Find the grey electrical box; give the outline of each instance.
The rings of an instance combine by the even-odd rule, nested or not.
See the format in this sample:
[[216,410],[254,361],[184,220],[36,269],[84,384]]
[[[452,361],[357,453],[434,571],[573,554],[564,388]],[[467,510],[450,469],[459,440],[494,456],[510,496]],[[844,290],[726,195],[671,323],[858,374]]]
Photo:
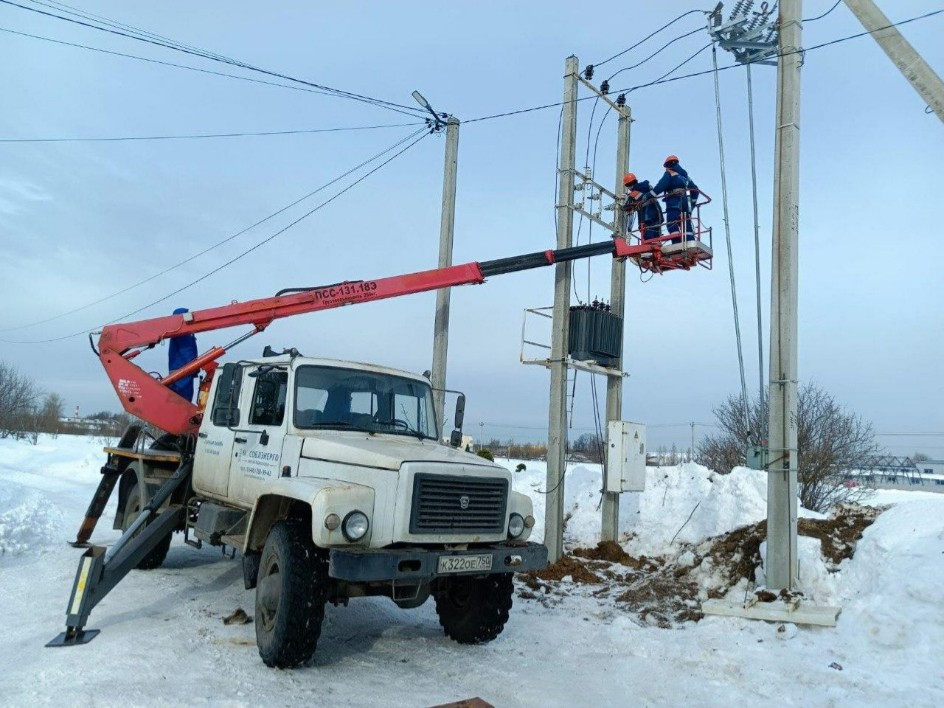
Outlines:
[[640,492],[645,490],[646,464],[646,429],[644,425],[625,421],[609,421],[607,428],[607,468],[604,488],[606,492],[620,493],[625,492]]
[[746,467],[757,470],[767,470],[769,458],[769,451],[767,447],[761,446],[752,446],[747,446],[746,457]]

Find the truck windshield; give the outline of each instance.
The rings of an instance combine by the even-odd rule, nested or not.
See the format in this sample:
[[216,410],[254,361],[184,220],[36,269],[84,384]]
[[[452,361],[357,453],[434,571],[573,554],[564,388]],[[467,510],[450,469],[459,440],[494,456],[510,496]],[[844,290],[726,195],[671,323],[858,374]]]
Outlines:
[[407,435],[421,438],[438,439],[438,430],[434,419],[431,389],[429,385],[414,379],[354,369],[310,365],[298,367],[295,378],[294,423],[298,429],[350,429]]

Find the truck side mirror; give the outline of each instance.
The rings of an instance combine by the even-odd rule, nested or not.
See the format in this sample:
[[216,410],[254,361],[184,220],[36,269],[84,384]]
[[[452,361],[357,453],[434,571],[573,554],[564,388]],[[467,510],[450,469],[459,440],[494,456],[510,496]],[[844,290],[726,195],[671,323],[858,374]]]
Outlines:
[[461,430],[463,426],[465,403],[465,395],[460,393],[458,396],[454,416],[454,423],[457,429]]
[[462,436],[462,427],[464,419],[465,398],[464,394],[459,393],[457,398],[454,419],[455,428],[450,435],[450,445],[453,447],[460,447]]

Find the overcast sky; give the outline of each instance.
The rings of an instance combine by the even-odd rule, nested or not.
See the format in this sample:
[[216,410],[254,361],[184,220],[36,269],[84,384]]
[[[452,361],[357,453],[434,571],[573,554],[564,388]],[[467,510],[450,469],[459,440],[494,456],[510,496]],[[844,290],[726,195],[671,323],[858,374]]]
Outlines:
[[[387,276],[436,266],[444,138],[430,135],[337,200],[217,273],[189,285],[264,240],[350,182],[351,177],[204,255],[195,257],[411,134],[413,126],[356,131],[191,140],[0,143],[0,358],[83,412],[120,407],[86,336],[103,323],[167,314],[177,306],[199,309],[273,294],[281,288]],[[574,53],[585,67],[631,46],[697,3],[451,2],[252,3],[219,1],[143,3],[74,1],[76,7],[286,75],[409,106],[413,89],[461,119],[455,262],[486,260],[553,247],[558,107],[489,120],[474,118],[560,101],[565,57]],[[799,373],[872,422],[891,453],[944,456],[944,436],[902,437],[886,433],[944,432],[944,389],[940,375],[944,287],[938,270],[940,181],[944,128],[868,36],[807,52],[802,72]],[[650,424],[649,444],[689,446],[691,422],[712,423],[712,406],[740,389],[723,221],[713,79],[709,74],[632,92],[631,170],[658,180],[664,155],[674,152],[714,202],[702,216],[714,226],[715,267],[643,280],[628,269],[624,418]],[[0,138],[120,137],[301,130],[411,123],[416,118],[364,103],[150,63],[2,32]],[[553,270],[540,269],[453,291],[448,384],[468,393],[467,433],[538,440],[546,427],[549,376],[545,369],[519,364],[522,311],[553,303]],[[304,354],[375,362],[421,372],[430,367],[434,294],[425,294],[278,321],[233,354],[255,356],[266,345],[299,348]],[[732,243],[748,387],[753,397],[759,387],[751,190],[745,69],[720,73]],[[0,28],[266,81],[276,79],[0,4]],[[768,348],[775,68],[753,68],[761,229],[763,345]],[[615,181],[615,120],[607,115],[594,159],[592,147],[602,110],[583,100],[579,115],[578,165],[591,164],[606,185]],[[708,43],[707,32],[697,32],[612,80],[614,90],[652,82]],[[944,73],[944,14],[902,26],[902,32],[938,73]],[[641,61],[670,40],[704,25],[695,13],[597,71],[596,81]],[[807,48],[863,31],[842,3],[827,17],[804,25]],[[575,266],[575,295],[582,301],[609,294],[609,259]],[[572,438],[593,427],[591,377],[581,373],[576,380]],[[894,22],[943,8],[942,2],[884,0],[879,3]],[[166,371],[165,347],[141,358],[147,370]],[[711,69],[710,49],[680,69],[679,74]],[[201,349],[235,338],[227,332],[200,335]],[[806,0],[804,17],[825,13],[832,1]]]

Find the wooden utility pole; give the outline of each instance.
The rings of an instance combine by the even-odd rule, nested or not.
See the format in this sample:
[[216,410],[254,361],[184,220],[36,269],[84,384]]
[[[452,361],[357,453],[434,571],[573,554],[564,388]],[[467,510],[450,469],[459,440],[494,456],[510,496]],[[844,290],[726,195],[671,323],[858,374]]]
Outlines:
[[[454,235],[457,173],[457,158],[460,121],[454,116],[450,116],[446,122],[446,138],[442,200],[440,244],[439,255],[439,268],[452,266]],[[444,418],[446,375],[451,288],[442,288],[437,291],[434,330],[434,344],[431,376],[437,425],[442,425]]]
[[776,132],[770,339],[768,511],[766,574],[768,587],[772,589],[792,589],[797,579],[797,482],[798,474],[797,441],[797,351],[799,162],[801,39],[801,0],[781,0],[779,12],[779,58],[777,80]]
[[[564,482],[567,442],[566,423],[567,367],[570,297],[572,274],[572,267],[570,261],[555,265],[555,289],[550,361],[551,375],[549,414],[546,488],[545,541],[551,563],[561,558],[563,548]],[[578,58],[570,55],[565,62],[563,112],[561,121],[561,146],[559,166],[559,188],[557,200],[557,249],[572,247],[573,218],[574,212],[572,208],[575,180]]]

